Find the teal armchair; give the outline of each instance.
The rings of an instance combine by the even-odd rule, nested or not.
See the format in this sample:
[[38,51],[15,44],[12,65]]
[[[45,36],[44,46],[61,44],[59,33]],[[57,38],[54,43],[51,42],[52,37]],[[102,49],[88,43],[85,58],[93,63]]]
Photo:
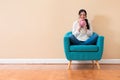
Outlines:
[[[95,45],[72,45],[69,38],[69,35],[73,33],[71,32],[67,32],[64,36],[64,41],[63,39],[64,45],[64,49],[65,55],[67,59],[68,60],[69,60],[68,66],[68,70],[69,68],[70,70],[71,62],[75,60],[80,61],[82,60],[83,61],[91,60],[94,66],[95,63],[96,64],[98,68],[99,69],[100,69],[100,65],[99,65],[98,61],[101,60],[103,52],[104,46],[104,37],[99,35],[99,36]],[[95,33],[94,31],[93,35]]]

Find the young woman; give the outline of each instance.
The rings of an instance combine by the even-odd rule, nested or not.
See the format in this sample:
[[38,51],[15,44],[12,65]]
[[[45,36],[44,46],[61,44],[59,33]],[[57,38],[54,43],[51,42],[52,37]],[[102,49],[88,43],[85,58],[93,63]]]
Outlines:
[[70,35],[70,41],[75,45],[82,45],[80,44],[85,45],[91,45],[96,43],[98,36],[96,33],[93,33],[92,28],[89,23],[87,18],[87,14],[86,10],[82,9],[81,9],[78,14],[79,16],[78,20],[76,20],[73,24],[72,35]]

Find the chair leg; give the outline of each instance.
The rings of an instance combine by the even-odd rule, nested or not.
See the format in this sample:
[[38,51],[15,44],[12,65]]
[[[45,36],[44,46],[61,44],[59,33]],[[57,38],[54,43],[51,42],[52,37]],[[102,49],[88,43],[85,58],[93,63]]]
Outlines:
[[68,68],[66,69],[70,69],[72,61],[71,59],[68,64]]
[[94,60],[92,60],[93,68],[95,65],[95,64]]
[[96,66],[97,64],[98,69],[100,69],[100,66],[98,61],[96,61]]

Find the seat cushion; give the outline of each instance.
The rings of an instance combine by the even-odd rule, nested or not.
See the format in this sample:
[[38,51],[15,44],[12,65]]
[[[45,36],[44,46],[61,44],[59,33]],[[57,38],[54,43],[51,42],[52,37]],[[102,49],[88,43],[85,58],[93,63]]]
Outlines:
[[74,52],[85,51],[83,52],[94,51],[98,51],[98,46],[94,45],[71,45],[70,47],[70,51]]

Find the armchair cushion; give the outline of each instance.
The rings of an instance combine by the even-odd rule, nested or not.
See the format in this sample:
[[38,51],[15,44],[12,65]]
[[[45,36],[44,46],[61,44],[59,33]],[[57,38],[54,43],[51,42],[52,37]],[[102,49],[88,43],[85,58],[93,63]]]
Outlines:
[[94,45],[70,45],[70,51],[73,52],[88,52],[92,51],[93,52],[97,52],[99,48],[98,46]]

